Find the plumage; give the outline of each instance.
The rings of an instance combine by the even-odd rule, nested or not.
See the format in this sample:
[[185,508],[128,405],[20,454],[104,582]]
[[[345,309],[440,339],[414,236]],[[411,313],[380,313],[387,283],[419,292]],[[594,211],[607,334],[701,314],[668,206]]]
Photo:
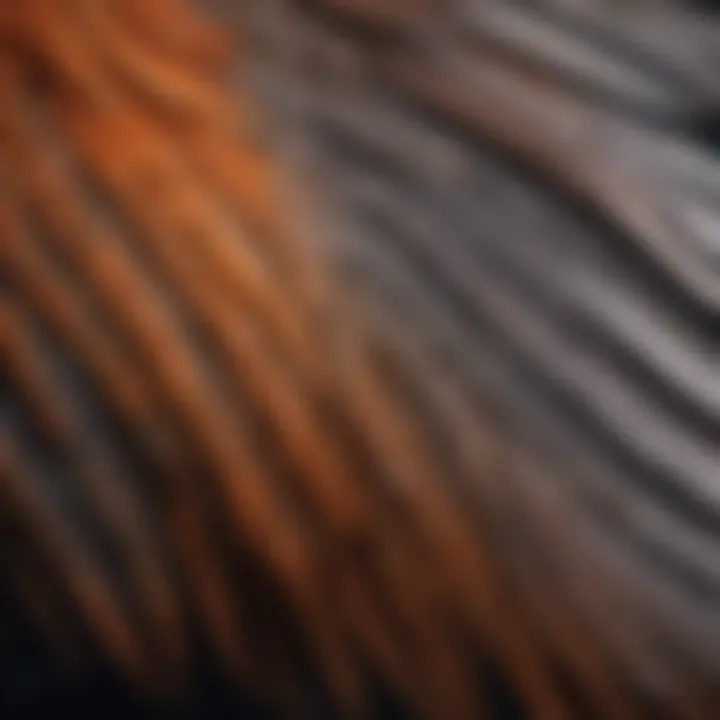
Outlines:
[[675,2],[413,0],[389,4],[363,0],[209,0],[192,9],[181,0],[26,0],[0,9],[0,255],[4,299],[0,315],[3,374],[0,487],[3,693],[18,710],[30,702],[11,660],[36,645],[46,677],[61,688],[103,672],[113,706],[126,691],[152,713],[240,714],[247,699],[261,713],[346,716],[391,712],[433,717],[713,717],[720,659],[720,366],[718,362],[720,159],[715,139],[719,21],[714,12]]

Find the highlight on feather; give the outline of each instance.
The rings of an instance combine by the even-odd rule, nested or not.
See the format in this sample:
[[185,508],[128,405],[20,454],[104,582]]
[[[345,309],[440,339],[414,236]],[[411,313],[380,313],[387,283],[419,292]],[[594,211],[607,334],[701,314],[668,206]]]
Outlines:
[[[645,621],[627,628],[629,597],[590,567],[574,567],[572,506],[529,495],[512,478],[516,461],[490,420],[407,344],[403,328],[368,323],[336,277],[322,246],[301,234],[275,176],[278,164],[252,135],[242,103],[222,80],[225,41],[180,0],[28,0],[0,5],[0,264],[7,290],[0,314],[0,346],[8,377],[1,405],[5,426],[0,453],[0,577],[60,660],[81,668],[100,657],[143,693],[170,698],[193,692],[200,647],[207,647],[230,687],[281,713],[314,707],[322,695],[340,714],[372,714],[374,685],[385,686],[419,716],[463,718],[493,709],[494,677],[499,674],[532,716],[562,719],[578,713],[617,718],[639,714],[646,699],[633,668],[644,656]],[[539,554],[550,549],[579,577],[566,587],[546,588]],[[684,707],[687,688],[665,698],[669,711]]]

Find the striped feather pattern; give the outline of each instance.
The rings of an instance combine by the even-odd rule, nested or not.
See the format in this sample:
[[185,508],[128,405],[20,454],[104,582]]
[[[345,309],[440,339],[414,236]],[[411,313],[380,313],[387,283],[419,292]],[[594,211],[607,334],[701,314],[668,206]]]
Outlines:
[[717,21],[672,3],[622,8],[599,2],[535,2],[310,0],[207,4],[206,14],[230,29],[231,47],[179,0],[29,0],[0,10],[0,263],[5,291],[0,320],[3,365],[0,576],[14,612],[0,628],[3,658],[17,654],[16,618],[28,620],[59,667],[86,668],[105,663],[143,697],[191,706],[208,663],[231,694],[249,696],[268,712],[376,715],[375,692],[384,688],[413,717],[507,716],[509,704],[533,717],[713,716],[720,651],[720,529],[719,162],[710,136],[716,117]]

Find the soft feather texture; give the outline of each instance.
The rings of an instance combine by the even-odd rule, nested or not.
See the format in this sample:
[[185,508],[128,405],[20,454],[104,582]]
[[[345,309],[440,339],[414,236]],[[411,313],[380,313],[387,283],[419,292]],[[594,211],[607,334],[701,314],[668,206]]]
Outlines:
[[8,290],[0,325],[7,380],[3,398],[3,576],[12,597],[63,661],[85,668],[103,658],[141,693],[179,702],[196,691],[206,656],[218,667],[220,682],[283,714],[302,707],[345,714],[376,712],[375,691],[383,687],[413,714],[456,718],[508,712],[497,685],[511,685],[514,705],[537,717],[623,717],[652,713],[712,715],[720,653],[718,530],[720,406],[717,158],[702,131],[712,126],[716,103],[716,21],[671,5],[618,9],[604,3],[462,1],[397,3],[266,0],[261,3],[214,2],[213,15],[230,27],[239,71],[221,79],[224,44],[179,2],[31,0],[3,10],[0,92],[0,257]]

